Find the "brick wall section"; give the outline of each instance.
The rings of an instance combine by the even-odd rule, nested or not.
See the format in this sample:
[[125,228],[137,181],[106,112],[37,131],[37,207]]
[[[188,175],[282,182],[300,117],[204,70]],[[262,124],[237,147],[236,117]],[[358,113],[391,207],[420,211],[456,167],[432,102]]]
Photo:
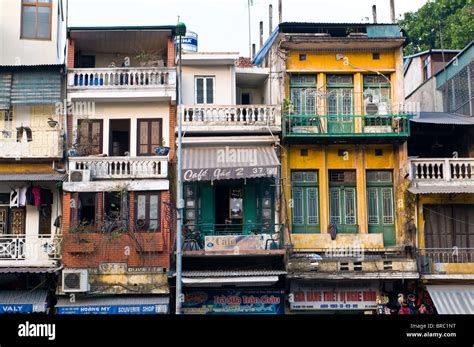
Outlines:
[[67,137],[68,141],[67,142],[68,148],[70,148],[72,147],[73,139],[73,115],[72,113],[68,111],[67,116]]
[[[127,233],[116,236],[112,236],[99,233],[70,233],[70,202],[71,194],[65,191],[63,201],[63,230],[62,261],[65,268],[91,268],[96,267],[105,262],[125,262],[130,266],[154,266],[163,267],[169,270],[170,264],[170,246],[169,207],[162,203],[161,210],[161,231],[156,233],[133,233],[133,238]],[[170,193],[167,191],[161,193],[162,202],[169,202]],[[134,212],[131,207],[129,221],[133,225],[134,217]],[[130,200],[130,207],[134,206],[134,195],[132,192]]]
[[171,102],[170,101],[169,108],[169,143],[168,145],[170,148],[169,158],[171,162],[174,159],[175,147],[176,133],[175,133],[177,118],[177,108],[176,104],[171,104]]
[[65,234],[69,233],[70,229],[70,221],[71,223],[70,214],[70,205],[71,193],[67,192],[63,192],[63,197],[62,210],[63,208],[62,215],[62,230],[63,234]]
[[135,192],[131,191],[133,192],[129,192],[129,223],[130,231],[133,232],[135,231]]
[[68,49],[67,64],[67,69],[74,68],[74,64],[75,46],[75,40],[71,39],[69,39],[68,42]]
[[173,38],[172,36],[168,38],[167,47],[167,67],[171,67],[175,66],[175,51],[174,36]]

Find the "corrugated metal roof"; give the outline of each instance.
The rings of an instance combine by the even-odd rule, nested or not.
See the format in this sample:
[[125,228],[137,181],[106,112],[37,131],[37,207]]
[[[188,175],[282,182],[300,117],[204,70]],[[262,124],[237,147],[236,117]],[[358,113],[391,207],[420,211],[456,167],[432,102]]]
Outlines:
[[432,185],[434,186],[412,187],[408,188],[408,191],[414,194],[445,194],[458,193],[456,194],[465,193],[474,193],[474,187],[462,186],[440,186]]
[[11,103],[10,101],[11,97],[11,93],[12,75],[10,72],[0,72],[0,110],[9,110],[10,108]]
[[19,173],[17,174],[0,174],[0,181],[57,181],[66,181],[67,177],[67,174],[51,173],[27,173],[23,174]]
[[32,312],[44,312],[46,309],[46,305],[47,291],[42,289],[37,289],[35,290],[18,290],[0,291],[0,304],[10,304],[21,305],[19,304],[28,305],[33,305]]
[[426,285],[431,298],[433,301],[437,311],[440,314],[474,314],[474,285],[457,285]]
[[420,112],[419,115],[416,115],[410,118],[410,121],[417,123],[435,124],[454,125],[474,125],[474,117],[470,117],[446,112]]
[[285,275],[287,271],[277,270],[225,270],[220,271],[183,271],[183,276],[186,277],[239,277],[246,276],[244,277],[261,276],[272,276]]
[[89,296],[85,298],[76,297],[75,302],[71,302],[69,297],[62,297],[58,298],[58,302],[56,307],[61,307],[102,305],[113,305],[117,306],[126,305],[136,305],[159,304],[169,304],[169,296],[145,295],[116,295],[114,296]]
[[11,104],[18,105],[53,104],[62,100],[62,78],[61,74],[54,72],[34,71],[36,72],[22,72],[14,73],[11,88]]

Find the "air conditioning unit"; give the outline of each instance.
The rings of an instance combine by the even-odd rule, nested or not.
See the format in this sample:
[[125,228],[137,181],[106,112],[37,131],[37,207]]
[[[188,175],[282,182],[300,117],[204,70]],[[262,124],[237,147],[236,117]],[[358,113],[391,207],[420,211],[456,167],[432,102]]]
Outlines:
[[89,291],[89,284],[88,269],[66,269],[62,271],[62,289],[64,293],[73,292],[85,292]]
[[90,170],[71,170],[69,173],[69,182],[89,182],[90,180]]

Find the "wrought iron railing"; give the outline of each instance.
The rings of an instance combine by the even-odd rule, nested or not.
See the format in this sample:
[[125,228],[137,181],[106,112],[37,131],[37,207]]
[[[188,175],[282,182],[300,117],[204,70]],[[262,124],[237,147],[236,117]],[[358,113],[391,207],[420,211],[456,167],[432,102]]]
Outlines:
[[257,244],[256,249],[265,250],[279,249],[283,248],[283,225],[268,223],[257,223],[227,224],[201,223],[196,224],[186,223],[183,227],[184,250],[201,250],[206,249],[206,237],[211,236],[227,236],[231,238],[241,236],[260,236],[253,239]]
[[417,257],[419,272],[423,274],[434,274],[442,272],[444,271],[435,264],[461,264],[474,263],[474,248],[462,248],[455,247],[451,248],[425,248],[417,250]]
[[330,115],[284,114],[283,130],[283,135],[287,137],[371,137],[407,137],[410,133],[409,116],[405,114],[371,115]]

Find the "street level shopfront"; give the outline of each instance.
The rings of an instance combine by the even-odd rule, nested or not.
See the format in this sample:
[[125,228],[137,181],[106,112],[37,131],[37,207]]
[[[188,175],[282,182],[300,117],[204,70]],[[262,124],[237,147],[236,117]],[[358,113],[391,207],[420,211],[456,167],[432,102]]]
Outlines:
[[274,235],[280,231],[278,212],[276,214],[279,164],[274,148],[270,146],[223,146],[190,147],[184,149],[183,177],[184,181],[185,219],[184,227],[185,233],[185,250],[190,251],[202,250],[206,251],[234,251],[236,246],[241,250],[265,250],[279,248],[281,240]]

